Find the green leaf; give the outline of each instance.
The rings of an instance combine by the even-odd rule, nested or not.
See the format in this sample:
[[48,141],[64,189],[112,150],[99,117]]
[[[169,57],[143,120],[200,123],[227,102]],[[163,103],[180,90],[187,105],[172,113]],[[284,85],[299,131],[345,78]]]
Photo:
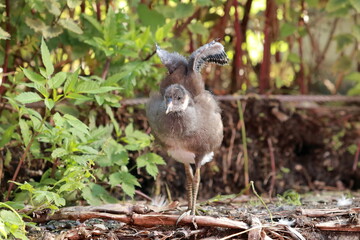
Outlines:
[[66,79],[67,75],[66,72],[59,72],[51,78],[48,83],[50,88],[53,89],[55,89],[61,86]]
[[33,109],[27,108],[26,107],[26,112],[31,116],[35,117],[39,120],[42,120],[42,116],[39,114],[41,113],[39,113]]
[[347,150],[350,154],[355,155],[357,151],[358,148],[357,144],[353,144],[349,146],[348,145]]
[[104,104],[105,100],[105,98],[103,96],[99,95],[95,95],[95,97],[94,95],[95,99],[99,106],[102,106]]
[[47,98],[45,98],[44,101],[46,107],[50,110],[52,110],[52,108],[53,108],[55,104],[54,100]]
[[84,145],[82,146],[78,146],[78,149],[82,151],[84,153],[93,154],[95,155],[100,153],[95,149],[89,146]]
[[28,240],[28,239],[25,234],[24,232],[26,231],[17,230],[19,231],[13,231],[12,234],[16,239],[27,240]]
[[43,38],[42,40],[41,46],[41,50],[42,60],[44,65],[46,69],[47,77],[49,77],[53,74],[54,70],[54,67],[52,63],[50,53],[48,48]]
[[63,28],[58,24],[54,24],[56,25],[51,25],[47,26],[41,31],[45,39],[53,38],[58,36],[63,32]]
[[5,228],[5,225],[1,217],[0,220],[0,240],[1,238],[2,240],[1,235],[7,239],[7,232]]
[[45,79],[40,75],[28,69],[24,68],[25,69],[22,69],[26,77],[31,81],[40,85],[44,85],[45,83]]
[[97,21],[97,19],[89,15],[83,14],[82,16],[91,24],[100,32],[104,32],[103,31],[101,24]]
[[197,0],[197,4],[200,6],[211,6],[213,3],[213,1],[211,0]]
[[122,145],[118,143],[113,139],[109,140],[107,140],[102,149],[105,154],[99,155],[96,159],[97,164],[101,167],[113,166],[114,164],[120,166],[125,166],[128,164],[129,160],[128,154],[126,150]]
[[116,73],[113,75],[107,78],[103,84],[101,85],[105,86],[109,86],[114,84],[118,82],[128,75],[128,73],[123,71]]
[[349,90],[347,93],[349,96],[359,96],[360,94],[360,83],[359,83],[350,89]]
[[150,10],[145,4],[139,4],[137,10],[141,23],[145,26],[149,26],[153,32],[155,32],[157,27],[159,27],[165,24],[165,19],[163,15],[154,10]]
[[104,39],[106,43],[110,44],[113,40],[117,33],[117,28],[116,17],[114,12],[112,8],[109,8],[104,24]]
[[356,41],[360,41],[360,25],[354,25],[352,31],[353,36],[358,40]]
[[107,86],[101,86],[99,87],[97,83],[96,85],[93,86],[98,86],[98,87],[94,89],[82,90],[83,93],[87,93],[96,94],[105,93],[116,90],[120,90],[122,89],[121,87]]
[[199,34],[203,36],[208,36],[209,33],[207,28],[205,27],[204,26],[201,22],[194,22],[196,23],[192,23],[188,25],[188,27],[192,33],[197,34]]
[[350,70],[352,66],[352,59],[345,55],[337,59],[334,66],[334,70],[337,72],[346,72]]
[[22,119],[19,120],[19,124],[21,132],[21,133],[25,146],[27,146],[29,144],[32,134],[29,127],[28,122]]
[[125,147],[129,150],[130,150],[134,151],[142,149],[150,145],[151,143],[151,139],[150,135],[144,133],[138,130],[134,130],[133,125],[131,122],[125,129],[125,134],[127,135],[123,138],[121,139],[125,142],[129,144]]
[[292,53],[290,52],[287,57],[287,60],[293,63],[299,64],[301,61],[300,57],[296,54],[294,53]]
[[88,127],[87,125],[82,122],[78,119],[71,115],[67,114],[65,114],[64,117],[70,125],[79,131],[86,134],[89,134]]
[[120,184],[121,185],[124,192],[129,196],[133,197],[133,196],[135,192],[135,186],[140,186],[140,185],[135,177],[129,173],[124,171],[120,171],[122,172],[117,172],[110,175],[109,178],[109,183],[110,183],[112,187],[114,187]]
[[335,38],[337,42],[337,50],[339,51],[343,50],[347,45],[348,47],[348,45],[353,43],[355,39],[354,38],[351,34],[340,34],[335,37]]
[[149,39],[151,32],[150,33],[150,29],[148,26],[145,31],[141,34],[138,37],[135,41],[136,45],[138,49],[142,49]]
[[296,32],[297,28],[296,26],[290,23],[285,22],[284,25],[283,23],[280,29],[280,36],[281,38],[285,38],[291,35],[292,35]]
[[21,190],[28,191],[31,193],[32,193],[36,190],[35,189],[30,183],[26,182],[22,184],[20,183],[14,183],[20,186],[19,187]]
[[24,92],[15,97],[16,98],[14,99],[23,104],[31,103],[41,101],[42,99],[37,93],[31,92]]
[[42,129],[42,124],[40,120],[36,117],[32,116],[30,116],[30,118],[32,122],[33,127],[35,131],[41,131]]
[[42,3],[45,4],[45,6],[48,10],[49,12],[56,16],[59,16],[61,13],[60,7],[61,7],[60,3],[55,0],[47,0]]
[[36,32],[42,32],[46,27],[45,23],[38,18],[33,19],[28,17],[25,18],[25,23],[32,29]]
[[65,120],[57,111],[53,116],[53,120],[55,124],[55,126],[57,126],[61,128],[63,128],[65,121]]
[[180,19],[189,17],[193,14],[194,10],[194,5],[190,3],[178,3],[176,7],[175,18]]
[[0,218],[4,219],[6,222],[7,223],[12,224],[16,226],[24,226],[25,224],[22,219],[17,216],[14,212],[7,210],[1,210],[0,213]]
[[108,115],[109,116],[111,121],[114,126],[116,134],[117,137],[118,135],[118,138],[121,134],[121,131],[118,121],[115,119],[114,114],[110,106],[109,105],[105,105],[105,110]]
[[144,167],[145,166],[146,171],[153,177],[155,178],[158,173],[158,170],[157,165],[162,165],[166,164],[163,159],[159,155],[152,153],[148,153],[140,156],[136,159],[137,164],[138,168]]
[[353,72],[349,74],[344,77],[345,80],[347,80],[360,83],[360,72]]
[[67,3],[68,7],[73,9],[74,8],[78,6],[82,3],[82,0],[67,0]]
[[10,34],[4,30],[4,29],[0,27],[0,39],[10,39]]
[[76,85],[78,80],[78,77],[80,69],[78,69],[68,77],[66,81],[64,86],[64,90],[65,94],[67,94],[72,91],[74,91]]
[[314,8],[318,6],[319,0],[306,0],[306,4],[307,3],[309,7]]
[[93,93],[97,91],[100,87],[100,84],[94,81],[81,81],[76,87],[76,88],[75,92],[80,93]]
[[91,205],[96,206],[101,205],[105,203],[116,203],[119,201],[118,200],[110,195],[108,191],[107,191],[101,186],[97,184],[93,183],[89,183],[89,185],[83,188],[82,191],[82,197]]
[[46,88],[45,89],[45,85],[43,84],[34,83],[34,88],[38,91],[44,96],[42,97],[48,98],[49,96],[49,94]]
[[65,19],[61,19],[59,20],[59,24],[65,28],[75,33],[79,34],[83,34],[83,30],[79,27],[77,23],[75,23],[75,21],[69,18]]
[[16,129],[17,125],[12,125],[7,128],[6,129],[2,134],[0,140],[0,148],[4,147],[11,139],[13,136],[14,130]]
[[358,13],[360,12],[360,1],[358,0],[349,0],[349,1],[354,8],[355,8]]
[[339,0],[329,0],[327,3],[326,7],[326,11],[329,12],[334,12],[342,8],[346,7],[346,6],[348,2],[349,1]]

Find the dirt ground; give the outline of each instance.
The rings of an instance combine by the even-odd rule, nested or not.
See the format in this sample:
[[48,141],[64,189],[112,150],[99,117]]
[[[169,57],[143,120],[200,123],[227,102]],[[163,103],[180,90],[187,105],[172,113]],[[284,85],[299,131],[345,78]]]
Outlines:
[[[258,100],[254,98],[243,103],[248,155],[248,179],[254,181],[257,191],[268,196],[274,197],[290,189],[294,190],[299,193],[324,190],[329,191],[358,190],[360,186],[360,174],[356,152],[360,150],[360,108],[359,103],[350,104],[330,103],[325,104],[310,102],[281,102],[277,100]],[[239,193],[248,185],[244,168],[244,148],[241,132],[242,128],[237,103],[229,101],[230,102],[221,102],[222,114],[224,126],[224,138],[221,148],[215,154],[214,160],[202,167],[202,177],[199,195],[200,199],[208,199],[218,194],[228,194]],[[144,179],[142,191],[149,195],[161,192],[163,196],[167,194],[164,182],[170,187],[173,198],[177,199],[185,196],[185,176],[182,164],[176,162],[170,158],[159,149],[155,148],[167,160],[167,165],[160,168],[160,176],[154,184],[151,179]],[[128,114],[124,109],[119,109],[120,119],[125,122],[133,121],[142,129],[150,131],[143,109],[134,107],[132,115]]]
[[[299,197],[297,206],[294,199],[279,198],[270,202],[269,199],[264,199],[265,206],[259,198],[246,196],[229,196],[202,202],[199,209],[199,215],[195,217],[187,216],[176,226],[176,221],[185,208],[175,207],[177,204],[172,203],[161,206],[154,206],[149,203],[142,202],[124,203],[117,206],[112,205],[87,208],[88,207],[77,207],[73,209],[64,209],[54,215],[43,218],[39,215],[37,221],[42,222],[38,230],[33,229],[29,234],[29,239],[320,239],[346,239],[360,239],[360,197],[360,193],[328,192],[312,192]],[[222,225],[226,221],[227,226]]]

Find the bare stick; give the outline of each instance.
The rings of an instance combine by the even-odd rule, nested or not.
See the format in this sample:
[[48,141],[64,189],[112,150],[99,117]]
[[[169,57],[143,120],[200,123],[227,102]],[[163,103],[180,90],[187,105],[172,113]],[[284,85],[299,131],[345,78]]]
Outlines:
[[271,199],[274,188],[276,179],[276,167],[274,154],[274,150],[271,139],[270,137],[268,138],[267,139],[270,155],[271,165],[271,180],[269,194],[269,196]]
[[244,159],[244,177],[245,185],[246,187],[249,183],[249,168],[248,163],[249,165],[249,160],[247,148],[247,142],[246,131],[243,113],[242,105],[240,101],[237,101],[239,116],[241,124],[241,132],[243,145]]
[[357,146],[357,150],[355,154],[353,165],[352,170],[354,172],[356,171],[359,159],[360,149],[360,141],[359,141]]

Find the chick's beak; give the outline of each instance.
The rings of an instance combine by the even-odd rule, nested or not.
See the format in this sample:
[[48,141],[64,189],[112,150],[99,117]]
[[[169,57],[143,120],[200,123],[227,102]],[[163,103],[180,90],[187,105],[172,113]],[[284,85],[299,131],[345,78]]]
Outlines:
[[173,104],[172,100],[168,100],[170,101],[167,101],[166,107],[167,106],[166,110],[166,114],[167,114],[172,111],[173,105]]

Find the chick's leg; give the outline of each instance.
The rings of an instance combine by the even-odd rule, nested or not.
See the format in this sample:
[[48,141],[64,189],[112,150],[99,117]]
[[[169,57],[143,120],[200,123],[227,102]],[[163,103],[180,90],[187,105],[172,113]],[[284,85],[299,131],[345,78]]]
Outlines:
[[195,215],[196,205],[196,203],[198,192],[200,181],[200,166],[196,166],[195,174],[193,178],[193,189],[192,202],[191,215]]
[[185,163],[184,165],[185,169],[186,179],[186,188],[187,192],[188,208],[190,210],[192,209],[194,204],[193,201],[193,190],[194,192],[193,185],[193,181],[194,177],[193,175],[193,171],[190,165],[191,164]]

